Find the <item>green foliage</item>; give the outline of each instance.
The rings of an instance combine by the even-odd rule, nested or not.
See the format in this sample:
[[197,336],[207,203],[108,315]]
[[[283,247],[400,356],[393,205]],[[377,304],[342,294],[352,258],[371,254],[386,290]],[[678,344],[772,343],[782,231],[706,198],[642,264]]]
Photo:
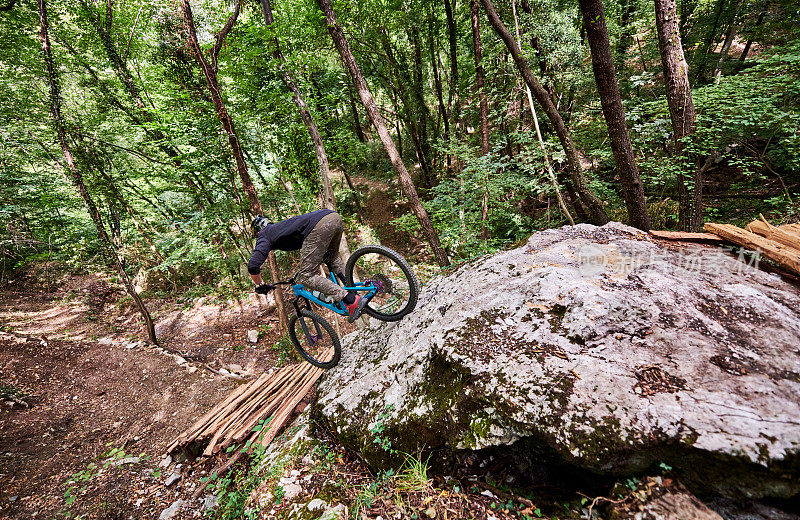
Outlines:
[[[156,5],[139,0],[113,4],[109,29],[116,62],[96,23],[106,19],[105,4],[48,1],[53,54],[59,74],[68,139],[105,226],[131,277],[136,276],[149,295],[222,293],[249,282],[241,267],[250,253],[248,202],[243,194],[229,146],[194,55],[187,47],[185,25],[178,4]],[[443,3],[359,1],[334,5],[352,50],[451,258],[458,261],[511,245],[537,229],[567,223],[557,207],[516,69],[504,45],[480,16],[491,151],[483,156],[478,145],[479,114],[469,4],[455,4],[452,36]],[[710,217],[740,222],[765,211],[778,221],[796,219],[800,142],[798,120],[799,13],[795,2],[688,0],[680,3],[681,36],[690,68],[698,127],[687,157],[675,157],[651,2],[643,0],[611,0],[605,3],[606,22],[637,160],[657,228],[675,225],[676,181],[711,156],[713,163],[706,177]],[[258,3],[246,3],[220,51],[217,68],[222,98],[235,125],[248,168],[267,215],[275,220],[318,208],[319,175],[315,150],[282,74],[290,72],[320,132],[333,171],[339,210],[350,223],[362,208],[338,171],[383,182],[395,174],[334,48],[322,15],[313,2],[273,1],[275,24],[267,29]],[[37,33],[39,20],[35,3],[19,2],[0,16],[0,88],[0,246],[3,275],[31,263],[58,262],[77,272],[110,267],[101,255],[96,230],[65,170],[45,95],[47,78]],[[626,218],[619,184],[575,3],[535,0],[517,5],[521,48],[535,74],[553,96],[583,155],[592,186],[614,218]],[[231,12],[229,4],[208,0],[192,6],[206,52]],[[562,147],[541,110],[540,122],[562,191],[568,191]],[[718,84],[711,84],[718,43],[733,22],[736,39]],[[409,212],[390,215],[393,230],[420,236],[417,218]],[[515,23],[508,4],[496,3],[502,19],[514,33]],[[358,229],[368,240],[385,238],[385,230]],[[740,62],[741,42],[753,41],[746,60]],[[283,60],[273,58],[273,37],[278,39]]]
[[[71,475],[66,484],[67,488],[62,497],[64,501],[64,506],[63,515],[67,518],[74,518],[75,516],[73,509],[78,498],[86,492],[97,478],[102,470],[111,466],[118,466],[122,462],[128,462],[123,460],[130,456],[123,449],[112,446],[112,443],[108,443],[109,450],[103,453],[88,463],[85,468]],[[133,460],[139,461],[147,458],[146,454],[142,453]]]

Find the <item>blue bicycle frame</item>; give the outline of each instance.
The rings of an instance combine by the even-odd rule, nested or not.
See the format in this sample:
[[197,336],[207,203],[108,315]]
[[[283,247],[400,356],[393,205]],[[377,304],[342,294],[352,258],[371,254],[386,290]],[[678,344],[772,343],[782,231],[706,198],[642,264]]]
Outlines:
[[[294,294],[299,298],[303,298],[318,305],[325,307],[340,315],[347,316],[348,312],[345,305],[342,301],[329,303],[321,300],[315,296],[303,284],[295,283],[293,287]],[[363,283],[358,283],[353,286],[344,286],[345,290],[356,292],[365,292],[364,297],[371,299],[377,292],[377,288],[372,285],[368,285]],[[330,273],[329,278],[333,283],[339,285],[334,273]]]

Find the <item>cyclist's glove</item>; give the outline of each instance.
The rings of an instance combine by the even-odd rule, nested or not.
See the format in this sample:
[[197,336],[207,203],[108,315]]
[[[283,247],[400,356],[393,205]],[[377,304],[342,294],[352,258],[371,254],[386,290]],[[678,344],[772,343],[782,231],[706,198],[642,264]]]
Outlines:
[[255,292],[258,294],[265,295],[275,288],[275,285],[263,283],[258,285],[255,288]]

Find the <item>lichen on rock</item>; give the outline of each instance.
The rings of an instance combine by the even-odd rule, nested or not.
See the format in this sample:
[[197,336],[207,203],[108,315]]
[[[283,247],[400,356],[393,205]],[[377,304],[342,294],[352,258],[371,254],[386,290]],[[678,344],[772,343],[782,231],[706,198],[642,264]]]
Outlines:
[[[800,492],[800,421],[797,407],[800,400],[800,290],[776,276],[745,264],[728,252],[707,246],[665,247],[634,228],[614,223],[599,227],[584,224],[535,233],[523,246],[474,261],[425,285],[416,310],[400,322],[372,325],[343,339],[343,360],[323,377],[316,411],[345,444],[376,465],[387,464],[397,453],[439,448],[451,450],[530,445],[531,439],[559,455],[564,461],[587,470],[614,475],[642,471],[662,461],[681,471],[688,484],[737,496],[790,496]],[[391,448],[374,440],[377,421]]]

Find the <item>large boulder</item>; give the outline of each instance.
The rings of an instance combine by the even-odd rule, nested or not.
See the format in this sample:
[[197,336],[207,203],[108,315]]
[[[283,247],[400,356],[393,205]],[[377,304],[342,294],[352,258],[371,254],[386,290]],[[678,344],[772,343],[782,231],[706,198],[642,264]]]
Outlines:
[[417,309],[400,322],[372,326],[344,338],[341,364],[326,373],[319,389],[318,413],[344,443],[378,466],[396,453],[438,448],[452,451],[500,446],[551,456],[570,466],[601,474],[622,475],[646,470],[662,462],[674,468],[694,490],[717,491],[734,497],[792,496],[800,492],[800,290],[775,275],[758,269],[749,258],[709,246],[663,244],[632,228],[614,223],[602,227],[579,225],[535,233],[522,247],[471,262],[449,275],[436,277],[423,288]]

